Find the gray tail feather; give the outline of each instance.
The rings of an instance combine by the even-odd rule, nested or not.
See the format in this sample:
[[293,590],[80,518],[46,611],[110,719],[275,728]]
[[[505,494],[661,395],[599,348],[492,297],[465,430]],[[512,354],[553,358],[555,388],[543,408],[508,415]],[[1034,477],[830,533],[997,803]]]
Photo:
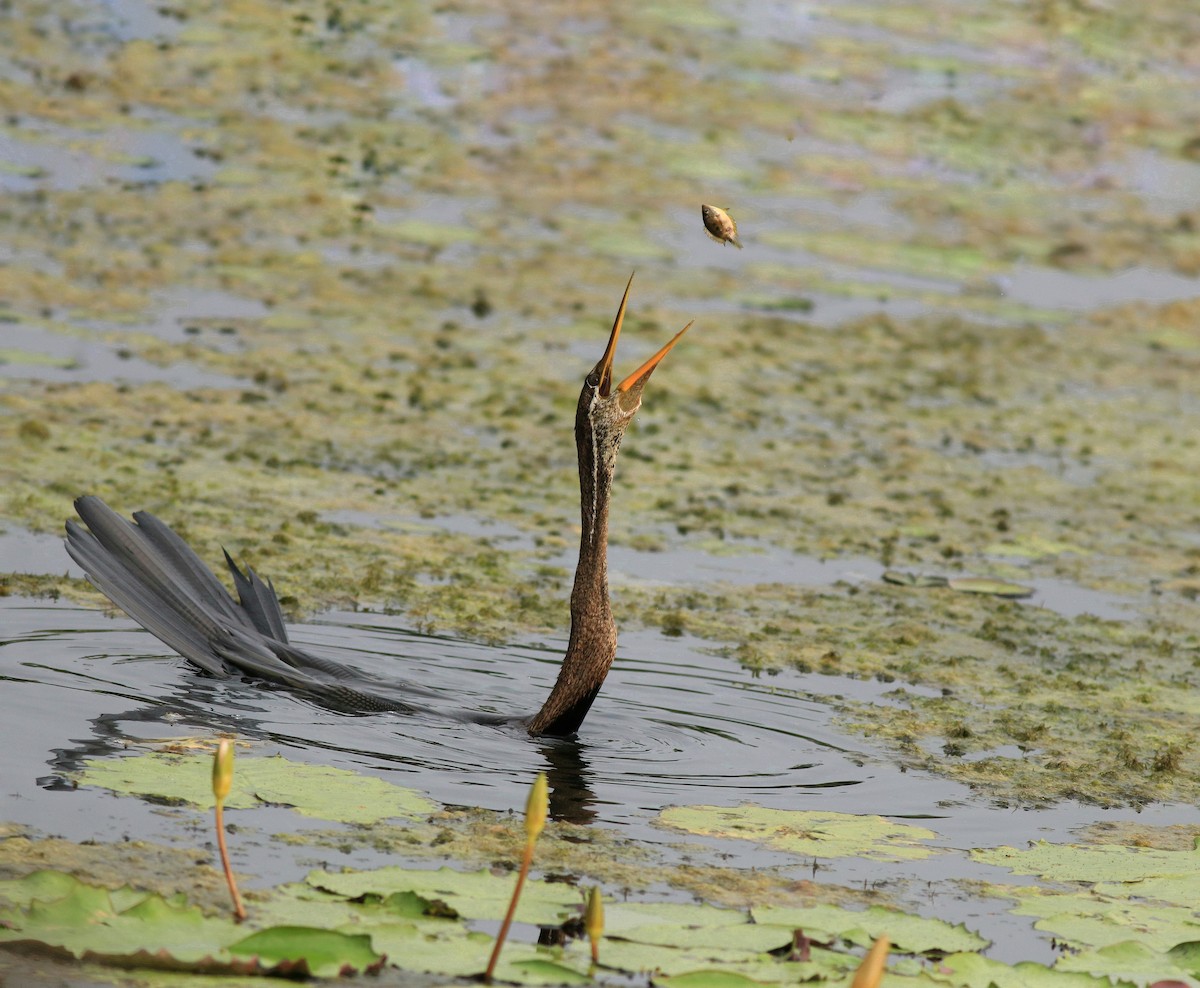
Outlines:
[[273,588],[248,567],[244,574],[226,552],[225,556],[241,601],[236,601],[182,538],[156,517],[143,511],[135,514],[133,524],[110,509],[100,498],[88,495],[76,499],[75,508],[88,529],[68,520],[66,548],[94,585],[147,630],[210,675],[249,674],[309,693],[322,704],[353,711],[414,710],[411,704],[354,688],[344,681],[355,677],[353,670],[289,645],[279,602]]

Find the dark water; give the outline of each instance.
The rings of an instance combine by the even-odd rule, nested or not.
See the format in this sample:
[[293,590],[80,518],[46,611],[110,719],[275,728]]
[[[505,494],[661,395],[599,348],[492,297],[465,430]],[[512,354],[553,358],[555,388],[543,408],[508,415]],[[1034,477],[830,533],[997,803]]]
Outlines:
[[[552,814],[559,819],[611,827],[672,857],[682,836],[653,826],[655,814],[668,804],[753,802],[779,808],[831,810],[917,819],[956,851],[1039,838],[1068,840],[1073,829],[1100,820],[1137,819],[1156,824],[1200,821],[1195,808],[1162,806],[1141,811],[1103,811],[1070,803],[1038,812],[996,808],[953,783],[903,769],[892,758],[838,732],[827,698],[840,694],[882,704],[901,702],[883,685],[795,672],[756,678],[695,641],[644,633],[623,634],[617,662],[577,741],[531,739],[517,724],[492,727],[440,714],[348,716],[323,709],[295,696],[244,681],[204,679],[126,618],[67,604],[14,598],[0,600],[0,676],[5,724],[0,766],[3,819],[74,840],[137,838],[195,842],[207,815],[166,813],[149,803],[72,785],[70,777],[86,757],[114,757],[163,739],[230,731],[259,744],[258,751],[365,772],[421,791],[444,803],[519,810],[534,772],[547,771],[552,785]],[[556,677],[562,641],[495,646],[412,632],[397,617],[336,613],[293,629],[293,641],[387,679],[401,678],[438,692],[431,707],[532,714]],[[1052,952],[1026,919],[1006,915],[1003,901],[975,899],[956,880],[1025,881],[952,852],[919,862],[822,861],[816,874],[823,881],[878,887],[917,912],[962,920],[995,940],[992,957],[1051,960]],[[291,849],[262,838],[239,841],[239,866],[268,884],[295,878],[312,864],[312,848]],[[814,864],[738,841],[704,841],[730,866],[770,867],[811,878]],[[326,826],[277,808],[246,812],[239,823],[263,834]],[[365,867],[383,863],[375,853],[358,849],[330,863]]]

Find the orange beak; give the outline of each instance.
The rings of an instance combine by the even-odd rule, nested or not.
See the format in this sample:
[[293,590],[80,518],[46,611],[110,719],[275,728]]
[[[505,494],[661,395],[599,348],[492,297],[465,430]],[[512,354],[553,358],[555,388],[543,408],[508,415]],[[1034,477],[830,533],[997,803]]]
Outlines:
[[[599,392],[602,397],[608,397],[612,389],[612,364],[626,309],[628,297],[634,276],[631,274],[618,310],[605,351],[598,365],[600,373]],[[659,363],[694,323],[689,323],[651,357],[616,386],[617,392],[626,392],[636,384],[644,384]]]

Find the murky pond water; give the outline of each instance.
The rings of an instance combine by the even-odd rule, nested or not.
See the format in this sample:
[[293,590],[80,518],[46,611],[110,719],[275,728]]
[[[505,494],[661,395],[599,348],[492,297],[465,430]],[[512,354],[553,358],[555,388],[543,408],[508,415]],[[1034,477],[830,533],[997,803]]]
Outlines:
[[[8,710],[0,776],[7,820],[77,841],[141,838],[191,842],[206,816],[198,811],[162,812],[153,804],[74,784],[86,758],[118,757],[172,740],[230,731],[264,753],[361,772],[416,789],[445,804],[516,810],[533,773],[548,773],[554,819],[605,826],[674,857],[680,837],[651,823],[662,808],[675,804],[754,802],[768,807],[870,813],[920,822],[940,835],[934,845],[962,850],[1011,842],[1015,812],[1026,837],[1065,840],[1085,824],[1136,819],[1148,824],[1200,823],[1196,808],[1159,805],[1136,813],[1065,804],[1035,812],[996,807],[957,784],[901,767],[883,753],[841,733],[834,724],[829,696],[848,695],[882,705],[904,704],[886,684],[795,673],[756,677],[706,650],[702,642],[642,632],[626,635],[597,706],[576,740],[531,739],[518,725],[489,726],[435,713],[346,716],[257,683],[203,678],[131,622],[90,608],[15,598],[0,601],[0,673]],[[433,692],[430,706],[507,714],[533,710],[553,682],[564,641],[498,646],[413,632],[401,619],[374,614],[334,613],[292,629],[294,642],[377,677],[407,680]],[[880,888],[917,911],[943,915],[947,898],[958,899],[969,925],[995,940],[992,957],[1052,960],[1049,943],[1000,902],[975,898],[958,884],[971,878],[1021,880],[958,856],[898,864],[849,860],[810,862],[738,841],[704,840],[729,866],[765,868],[852,886]],[[256,834],[312,827],[291,813],[267,808],[244,817],[251,830],[236,845],[237,864],[267,886],[297,876],[313,863],[313,849],[292,850]],[[334,855],[333,863],[364,867],[392,860],[361,848]]]

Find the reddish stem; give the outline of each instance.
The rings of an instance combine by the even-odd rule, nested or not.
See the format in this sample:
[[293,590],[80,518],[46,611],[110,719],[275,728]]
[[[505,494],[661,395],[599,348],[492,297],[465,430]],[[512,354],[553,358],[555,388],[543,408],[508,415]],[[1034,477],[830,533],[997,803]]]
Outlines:
[[225,834],[223,822],[223,801],[217,800],[215,810],[217,837],[220,856],[225,876],[230,892],[234,909],[234,915],[236,922],[241,923],[248,917],[238,890],[229,859],[225,839]]
[[534,851],[534,840],[529,840],[526,845],[523,859],[512,898],[496,939],[484,978],[485,983],[490,984],[503,945],[507,936],[514,917],[521,891],[531,865]]

